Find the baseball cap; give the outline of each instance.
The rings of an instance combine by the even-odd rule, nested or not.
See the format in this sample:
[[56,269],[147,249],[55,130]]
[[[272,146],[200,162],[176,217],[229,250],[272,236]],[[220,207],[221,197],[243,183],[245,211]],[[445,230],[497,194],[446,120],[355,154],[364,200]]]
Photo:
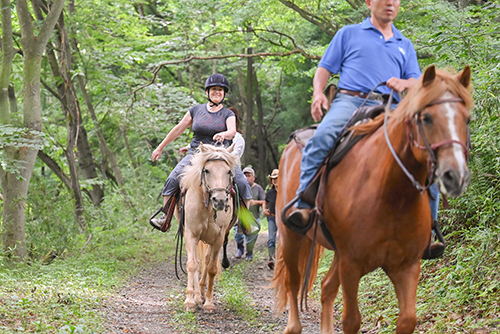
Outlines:
[[253,175],[254,177],[255,175],[255,173],[252,167],[248,166],[243,169],[243,173],[249,173]]

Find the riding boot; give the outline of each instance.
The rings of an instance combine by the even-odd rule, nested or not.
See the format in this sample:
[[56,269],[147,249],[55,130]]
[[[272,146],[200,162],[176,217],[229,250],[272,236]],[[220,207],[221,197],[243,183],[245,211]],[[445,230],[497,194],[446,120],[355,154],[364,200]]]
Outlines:
[[242,241],[237,243],[237,248],[238,250],[236,255],[235,258],[239,259],[243,256],[244,252],[244,241]]
[[[167,232],[171,226],[171,222],[177,201],[178,197],[177,193],[169,196],[164,196],[164,206],[156,213],[150,218],[150,223],[152,227],[159,230],[163,232]],[[159,212],[165,213],[159,218],[154,218]]]
[[[434,259],[438,258],[442,256],[446,247],[446,244],[443,236],[440,230],[439,224],[437,221],[433,221],[433,225],[432,227],[433,233],[432,233],[429,245],[425,251],[422,257],[422,259]],[[433,238],[434,234],[438,239],[438,242],[433,242]]]
[[311,209],[305,208],[296,208],[288,217],[286,221],[292,225],[299,226],[297,227],[302,227],[307,224],[309,220]]

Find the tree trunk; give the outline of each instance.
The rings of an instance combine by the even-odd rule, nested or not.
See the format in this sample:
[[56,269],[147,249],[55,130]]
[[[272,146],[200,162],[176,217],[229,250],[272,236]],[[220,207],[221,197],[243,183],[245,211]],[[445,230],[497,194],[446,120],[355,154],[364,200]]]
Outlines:
[[[95,113],[93,105],[90,97],[87,92],[85,85],[84,79],[82,76],[78,76],[78,81],[80,90],[84,98],[87,108],[97,130],[96,132],[99,142],[101,153],[104,159],[109,159],[110,165],[117,182],[120,187],[124,184],[123,179],[118,163],[116,156],[111,150],[108,145]],[[104,162],[103,166],[103,175],[106,175],[106,165]]]
[[263,122],[263,107],[260,88],[257,78],[256,72],[254,72],[254,80],[256,91],[256,102],[258,111],[257,134],[256,138],[257,142],[258,154],[258,159],[260,168],[256,172],[259,180],[265,189],[267,169],[268,168],[266,164],[266,156],[264,139]]
[[[16,4],[16,10],[21,31],[21,42],[23,50],[23,92],[24,96],[23,111],[23,125],[30,130],[42,131],[40,91],[40,77],[42,54],[63,7],[64,0],[54,0],[46,17],[37,26],[38,36],[34,35],[33,19],[26,0],[18,0]],[[25,226],[25,211],[28,188],[35,162],[38,149],[34,146],[19,148],[9,147],[3,149],[6,158],[15,160],[24,167],[17,173],[3,170],[0,172],[4,196],[4,217],[3,248],[8,255],[16,260],[23,260],[27,257]],[[11,22],[10,4],[7,0],[2,0],[2,30],[4,35],[6,25]],[[2,120],[9,122],[9,118],[5,116],[6,110],[2,109]],[[12,43],[12,36],[7,37],[11,40],[6,42],[3,35],[2,43]],[[30,138],[33,143],[38,138]]]
[[[252,120],[253,112],[253,57],[249,57],[247,60],[247,90],[246,96],[247,100],[245,114],[244,130],[245,146],[245,150],[242,158],[243,166],[250,164],[251,148],[253,140],[252,132],[252,128],[253,118]],[[248,48],[247,51],[248,54],[253,54],[253,48]]]

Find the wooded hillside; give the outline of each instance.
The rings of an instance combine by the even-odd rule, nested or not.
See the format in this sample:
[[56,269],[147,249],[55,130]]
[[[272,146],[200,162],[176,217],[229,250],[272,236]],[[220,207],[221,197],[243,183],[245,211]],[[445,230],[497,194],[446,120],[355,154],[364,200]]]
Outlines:
[[[192,133],[188,131],[166,149],[159,163],[151,163],[151,152],[194,103],[205,103],[204,81],[211,73],[223,73],[232,86],[224,104],[240,110],[246,146],[242,164],[255,166],[258,184],[267,184],[267,175],[278,166],[281,152],[290,133],[296,129],[312,123],[310,108],[313,76],[320,58],[337,30],[347,24],[358,23],[369,13],[363,1],[259,0],[237,1],[230,0],[98,1],[51,1],[1,0],[0,137],[0,183],[3,245],[2,261],[48,261],[67,258],[113,244],[122,246],[133,242],[149,225],[147,219],[162,204],[158,197],[168,173],[182,157],[177,150],[189,143]],[[472,1],[402,0],[400,13],[395,23],[399,30],[414,43],[422,70],[431,64],[456,70],[471,65],[475,105],[472,115],[471,183],[464,196],[450,201],[451,209],[440,211],[440,219],[447,241],[456,248],[447,251],[458,278],[466,263],[472,262],[467,288],[498,296],[499,274],[494,268],[499,252],[498,227],[500,164],[500,99],[500,36],[499,1]]]

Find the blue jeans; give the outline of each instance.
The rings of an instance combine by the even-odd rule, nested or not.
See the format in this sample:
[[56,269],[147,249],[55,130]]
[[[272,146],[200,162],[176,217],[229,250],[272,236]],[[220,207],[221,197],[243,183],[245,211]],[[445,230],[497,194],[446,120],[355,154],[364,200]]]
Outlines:
[[268,226],[268,248],[276,248],[276,241],[277,227],[275,219],[275,216],[267,216]]
[[438,217],[439,201],[439,197],[440,195],[438,187],[435,183],[431,185],[430,190],[431,193],[434,198],[434,200],[433,201],[430,197],[429,199],[431,212],[432,219],[437,221]]
[[[238,233],[238,227],[239,223],[238,223],[234,226],[235,236],[235,240],[238,244],[243,245],[244,240],[246,239],[247,250],[246,255],[248,256],[252,256],[253,254],[253,249],[258,236],[258,232],[254,235],[250,236],[246,236],[243,234]],[[260,224],[260,218],[256,219]]]
[[[193,148],[190,148],[187,154],[177,165],[172,171],[167,179],[162,192],[162,196],[169,196],[175,194],[179,188],[180,182],[180,176],[185,166],[191,164],[191,160],[195,151]],[[240,195],[244,199],[252,199],[252,193],[251,188],[247,179],[242,171],[240,166],[236,166],[235,171],[235,176],[234,176]]]
[[[313,178],[324,159],[332,148],[339,134],[354,112],[363,103],[364,99],[362,98],[339,93],[331,105],[330,109],[321,122],[312,138],[307,143],[303,151],[301,166],[300,184],[297,191],[297,195],[305,190]],[[296,205],[299,208],[310,208],[309,205],[301,200],[299,200]],[[368,99],[365,105],[370,106],[381,104],[380,102]],[[394,109],[397,105],[392,106]]]

